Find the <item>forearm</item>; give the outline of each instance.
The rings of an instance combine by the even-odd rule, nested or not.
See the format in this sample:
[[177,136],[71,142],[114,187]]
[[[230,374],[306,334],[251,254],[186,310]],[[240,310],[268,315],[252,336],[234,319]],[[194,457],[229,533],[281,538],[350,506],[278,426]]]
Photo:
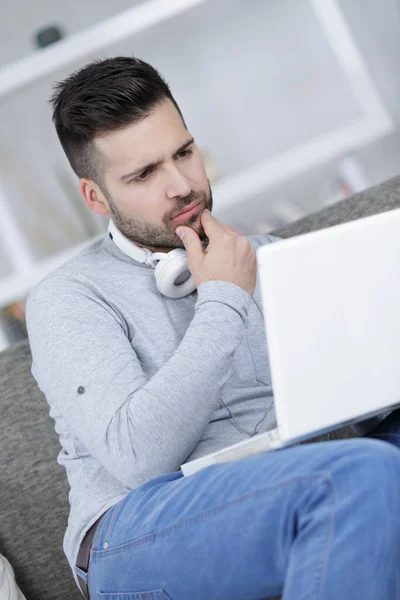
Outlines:
[[112,460],[114,472],[122,458],[115,454],[114,448],[132,448],[132,476],[145,480],[164,472],[179,468],[202,436],[219,401],[221,389],[228,378],[233,355],[243,336],[247,325],[247,309],[250,297],[235,286],[217,285],[203,284],[203,290],[199,290],[199,300],[196,307],[196,314],[181,343],[169,361],[139,390],[120,409],[110,423],[106,436],[109,456]]

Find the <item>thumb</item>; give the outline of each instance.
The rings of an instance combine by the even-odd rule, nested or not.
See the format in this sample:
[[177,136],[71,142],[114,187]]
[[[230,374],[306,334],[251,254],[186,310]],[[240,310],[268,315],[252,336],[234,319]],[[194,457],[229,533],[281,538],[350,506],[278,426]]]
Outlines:
[[187,252],[188,260],[195,261],[199,259],[204,255],[203,248],[201,241],[198,235],[192,228],[184,226],[176,229],[176,234],[181,238]]

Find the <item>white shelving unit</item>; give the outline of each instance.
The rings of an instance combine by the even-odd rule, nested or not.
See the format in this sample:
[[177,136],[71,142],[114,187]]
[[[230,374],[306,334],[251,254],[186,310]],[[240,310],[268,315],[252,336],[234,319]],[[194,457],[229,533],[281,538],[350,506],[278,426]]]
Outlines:
[[[269,155],[265,158],[257,156],[253,163],[239,170],[234,169],[213,187],[215,202],[215,214],[221,217],[232,207],[241,203],[283,181],[288,180],[326,161],[387,134],[393,129],[393,123],[385,108],[351,32],[344,18],[338,0],[303,0],[303,4],[310,10],[333,54],[337,64],[346,81],[359,115],[351,121],[322,132]],[[211,20],[217,3],[221,4],[224,0],[148,0],[108,19],[79,32],[48,48],[0,68],[0,100],[20,92],[23,88],[41,80],[107,48],[113,47],[161,24],[178,18],[203,5],[208,8]],[[24,249],[23,238],[15,227],[12,234],[2,238],[10,258],[14,257],[14,274],[1,282],[0,295],[0,309],[5,306],[24,297],[32,286],[48,273],[92,240],[71,248],[37,264],[33,264]],[[4,199],[0,204],[0,224],[13,219]],[[182,42],[183,52],[191,39],[189,34]],[[16,245],[19,249],[19,262],[15,263]],[[243,10],[247,11],[251,3],[243,2]],[[253,7],[261,6],[260,2],[252,0]],[[209,93],[214,94],[212,86]]]
[[104,21],[90,27],[36,53],[4,67],[0,71],[0,97],[9,94],[62,68],[76,61],[91,55],[149,28],[207,1],[208,0],[148,0],[142,4],[124,11]]

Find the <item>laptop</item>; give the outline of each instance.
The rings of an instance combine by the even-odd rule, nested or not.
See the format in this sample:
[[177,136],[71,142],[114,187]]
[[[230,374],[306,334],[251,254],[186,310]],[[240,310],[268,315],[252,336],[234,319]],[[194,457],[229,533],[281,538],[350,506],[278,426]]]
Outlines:
[[182,465],[183,475],[189,475],[209,465],[237,459],[254,454],[283,448],[400,407],[400,208],[263,246],[256,250],[276,413],[277,428],[263,433]]

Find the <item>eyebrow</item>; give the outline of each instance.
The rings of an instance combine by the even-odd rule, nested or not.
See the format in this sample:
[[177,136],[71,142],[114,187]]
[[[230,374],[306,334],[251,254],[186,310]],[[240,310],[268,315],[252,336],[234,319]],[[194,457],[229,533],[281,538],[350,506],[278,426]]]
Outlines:
[[[133,171],[122,176],[121,175],[120,181],[124,181],[137,175],[149,169],[154,168],[158,166],[163,162],[160,160],[158,161],[154,161],[136,169]],[[194,143],[194,138],[191,139],[178,148],[174,154],[174,156],[185,150],[189,146]]]

